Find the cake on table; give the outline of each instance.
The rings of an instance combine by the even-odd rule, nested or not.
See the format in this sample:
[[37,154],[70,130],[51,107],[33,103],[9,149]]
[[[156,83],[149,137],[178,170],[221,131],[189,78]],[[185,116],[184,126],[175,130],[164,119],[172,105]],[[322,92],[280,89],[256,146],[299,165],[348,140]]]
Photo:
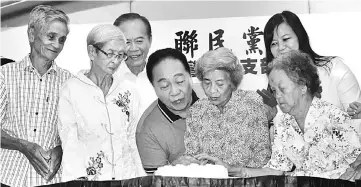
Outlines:
[[228,178],[228,169],[221,165],[215,165],[211,164],[201,165],[193,163],[192,164],[186,165],[178,164],[174,166],[170,165],[163,166],[158,168],[156,172],[154,173],[155,175],[171,177],[180,177],[201,178]]

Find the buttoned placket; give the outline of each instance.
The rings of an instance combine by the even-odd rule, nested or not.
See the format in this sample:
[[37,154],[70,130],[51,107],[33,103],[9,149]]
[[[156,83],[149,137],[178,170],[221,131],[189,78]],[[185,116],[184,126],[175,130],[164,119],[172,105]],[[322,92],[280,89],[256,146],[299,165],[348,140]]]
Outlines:
[[106,155],[105,158],[106,162],[112,166],[112,180],[115,180],[115,166],[116,166],[114,158],[115,157],[113,141],[113,137],[114,133],[113,133],[111,121],[108,106],[108,104],[111,103],[111,102],[107,100],[107,98],[111,93],[113,90],[115,82],[114,81],[107,95],[105,96],[100,88],[96,86],[96,88],[100,91],[101,96],[103,97],[97,96],[97,98],[104,107],[105,107],[107,122],[101,123],[102,127],[108,136],[110,141],[111,158],[111,162]]
[[[42,97],[41,91],[45,86],[45,81],[43,81],[43,77],[40,76],[35,69],[36,68],[31,67],[28,73],[29,73],[32,78],[36,79],[37,83],[37,84],[34,85],[36,86],[34,90],[35,90],[34,96],[35,98],[36,111],[34,111],[33,118],[31,118],[31,122],[28,125],[29,132],[31,132],[27,134],[31,136],[29,137],[28,138],[33,142],[38,143],[37,140],[37,135],[41,134],[40,133],[39,122],[39,116],[43,116],[41,114],[42,110],[40,106]],[[40,118],[40,124],[41,122],[42,118],[41,120]]]

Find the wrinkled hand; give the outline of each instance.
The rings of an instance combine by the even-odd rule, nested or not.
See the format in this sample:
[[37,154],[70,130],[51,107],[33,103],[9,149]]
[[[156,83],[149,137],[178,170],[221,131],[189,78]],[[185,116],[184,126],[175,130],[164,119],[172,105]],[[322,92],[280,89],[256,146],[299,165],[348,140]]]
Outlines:
[[351,165],[350,163],[350,167],[354,170],[354,177],[353,175],[354,180],[361,180],[361,154],[360,153],[358,157]]
[[356,173],[354,169],[350,167],[350,168],[347,169],[339,178],[339,179],[353,181],[355,180],[355,175]]
[[202,154],[195,155],[194,158],[201,161],[205,162],[206,160],[206,162],[210,161],[214,163],[216,165],[221,165],[227,168],[228,169],[231,167],[226,163],[224,162],[220,159],[215,157],[209,156],[209,155],[205,153],[200,153]]
[[50,154],[49,169],[50,170],[48,174],[45,178],[46,180],[51,181],[54,177],[58,171],[60,167],[62,159],[62,155],[63,153],[62,148],[61,146],[57,146],[47,152]]
[[24,154],[27,158],[38,174],[42,176],[45,179],[49,172],[49,166],[47,162],[50,158],[50,154],[47,152],[41,147],[38,144],[30,142],[26,142],[24,146],[20,152]]
[[257,90],[257,92],[263,99],[263,103],[271,107],[272,108],[277,106],[277,101],[275,97],[274,97],[272,93],[264,89],[261,90],[263,91]]
[[265,104],[263,106],[265,112],[267,116],[267,120],[269,121],[271,120],[276,116],[277,112],[277,107],[271,107]]
[[347,107],[347,112],[352,118],[353,119],[361,119],[361,103],[359,102],[355,102],[357,101],[350,103],[348,109]]
[[184,155],[180,157],[176,160],[171,163],[173,165],[181,164],[184,165],[189,165],[193,163],[199,164],[202,165],[202,162],[191,156],[188,156]]
[[235,168],[228,171],[228,175],[234,177],[249,178],[253,176],[249,173],[247,168],[238,167],[240,168]]

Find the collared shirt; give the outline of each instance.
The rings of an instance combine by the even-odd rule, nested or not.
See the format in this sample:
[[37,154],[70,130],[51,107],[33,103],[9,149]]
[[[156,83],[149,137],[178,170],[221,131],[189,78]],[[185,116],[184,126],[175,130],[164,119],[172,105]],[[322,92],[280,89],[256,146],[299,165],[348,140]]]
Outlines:
[[361,146],[358,133],[352,126],[352,122],[349,116],[343,111],[337,107],[318,98],[314,98],[308,110],[304,125],[304,131],[302,132],[294,117],[286,113],[282,114],[278,123],[275,123],[275,136],[272,145],[272,156],[268,163],[265,167],[283,171],[290,171],[293,165],[297,166],[295,170],[291,175],[298,176],[307,176],[324,178],[337,179],[344,173],[349,166],[357,157],[361,152]]
[[189,115],[186,120],[187,127],[184,139],[186,154],[192,156],[203,153],[207,153],[211,156],[216,157],[231,165],[255,168],[264,166],[270,158],[271,154],[271,147],[269,135],[268,123],[266,114],[263,109],[263,102],[261,97],[254,91],[249,91],[237,90],[233,92],[231,97],[224,107],[223,112],[220,111],[218,107],[212,104],[207,98],[199,100],[189,108]]
[[[147,170],[151,170],[170,163],[177,159],[177,158],[183,154],[185,150],[184,145],[184,133],[186,128],[185,119],[173,113],[167,108],[165,104],[158,99],[158,105],[150,105],[154,109],[148,114],[142,114],[147,116],[144,120],[144,124],[137,124],[142,126],[137,132],[136,139],[138,148],[140,156],[142,160],[143,167]],[[196,93],[193,90],[192,95],[192,104],[198,100]]]
[[137,75],[137,76],[132,73],[126,64],[126,63],[122,62],[115,74],[116,75],[121,77],[121,79],[129,81],[134,84],[135,88],[137,89],[137,91],[141,96],[140,111],[141,116],[145,110],[157,99],[157,96],[152,85],[149,80],[146,73],[145,69]]
[[103,94],[102,90],[83,74],[89,72],[86,70],[78,72],[77,76],[70,79],[66,82],[60,92],[59,107],[59,134],[63,144],[63,158],[62,162],[63,170],[62,180],[67,181],[76,179],[80,177],[86,177],[90,180],[120,180],[145,176],[135,141],[135,135],[136,127],[139,117],[139,96],[132,84],[125,80],[121,80],[115,76],[112,84],[107,95]]
[[[47,151],[61,144],[56,125],[58,118],[57,111],[59,94],[59,90],[61,86],[67,79],[71,77],[71,73],[62,69],[54,63],[50,68],[42,77],[33,66],[28,55],[22,61],[8,64],[0,67],[0,119],[1,129],[9,134],[10,136],[26,140],[37,144]],[[31,186],[48,184],[35,170],[24,155],[18,151],[5,149],[2,149],[0,155],[1,168],[0,173],[1,182],[11,186]],[[55,183],[60,182],[60,175],[61,171],[59,171],[50,183]]]

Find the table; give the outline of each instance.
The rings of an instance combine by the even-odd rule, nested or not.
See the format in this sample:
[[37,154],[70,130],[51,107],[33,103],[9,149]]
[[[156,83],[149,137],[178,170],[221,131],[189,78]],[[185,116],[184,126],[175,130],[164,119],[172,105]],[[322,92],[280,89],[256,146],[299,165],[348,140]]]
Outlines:
[[173,177],[151,176],[145,176],[147,177],[136,178],[127,180],[115,181],[99,181],[95,182],[91,181],[72,181],[68,182],[41,186],[44,187],[361,187],[361,180],[353,182],[342,180],[325,179],[321,178],[309,177],[277,176],[266,176],[251,178],[239,178],[217,179],[192,178],[182,177]]

